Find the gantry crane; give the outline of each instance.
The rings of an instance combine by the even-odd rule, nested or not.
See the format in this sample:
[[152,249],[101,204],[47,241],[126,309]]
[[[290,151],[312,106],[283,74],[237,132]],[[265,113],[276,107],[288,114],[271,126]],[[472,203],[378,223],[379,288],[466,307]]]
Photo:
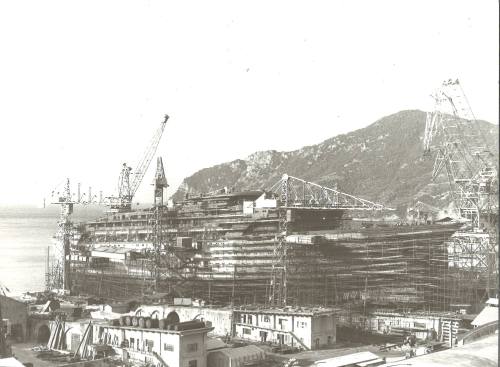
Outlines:
[[458,215],[470,221],[469,229],[455,233],[448,247],[448,263],[452,276],[450,288],[452,301],[478,303],[484,298],[493,296],[496,291],[498,264],[497,224],[491,222],[498,207],[496,187],[498,178],[498,168],[495,156],[489,149],[480,125],[474,115],[459,81],[448,79],[432,95],[435,102],[434,110],[427,114],[424,137],[424,150],[426,154],[437,151],[432,174],[433,181],[445,170],[450,187],[450,191]]
[[[159,128],[155,132],[143,156],[134,170],[125,163],[123,163],[118,182],[118,197],[110,197],[110,209],[117,212],[126,211],[131,209],[132,201],[139,187],[153,157],[156,151],[169,116],[166,114]],[[134,178],[130,178],[132,174]]]
[[481,129],[470,107],[467,99],[458,79],[445,81],[438,90],[433,93],[435,104],[434,111],[427,114],[424,138],[424,151],[427,155],[433,150],[437,150],[431,179],[435,180],[445,168],[454,202],[459,215],[471,221],[472,229],[480,228],[481,215],[486,209],[491,207],[493,182],[497,175],[497,171],[492,152],[488,149]]

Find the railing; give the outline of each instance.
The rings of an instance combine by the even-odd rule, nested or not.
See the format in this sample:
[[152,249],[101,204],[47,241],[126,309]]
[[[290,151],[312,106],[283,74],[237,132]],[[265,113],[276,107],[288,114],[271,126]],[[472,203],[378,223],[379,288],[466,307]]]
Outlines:
[[292,331],[288,331],[288,332],[292,337],[293,338],[306,350],[310,350],[310,348],[305,345],[300,338],[297,337]]
[[476,328],[466,333],[458,340],[457,344],[460,345],[468,344],[484,336],[494,334],[497,329],[498,331],[498,321],[492,321]]

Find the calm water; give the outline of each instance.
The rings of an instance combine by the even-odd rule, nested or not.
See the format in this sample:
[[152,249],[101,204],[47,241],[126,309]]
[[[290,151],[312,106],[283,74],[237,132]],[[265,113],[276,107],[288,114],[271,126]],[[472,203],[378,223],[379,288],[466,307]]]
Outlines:
[[[52,236],[56,233],[59,214],[59,208],[55,206],[44,209],[24,207],[0,207],[0,283],[10,289],[11,293],[18,294],[31,290],[44,290],[45,274],[47,256],[47,247],[53,244]],[[97,208],[76,208],[73,219],[77,221],[98,217],[103,211]]]

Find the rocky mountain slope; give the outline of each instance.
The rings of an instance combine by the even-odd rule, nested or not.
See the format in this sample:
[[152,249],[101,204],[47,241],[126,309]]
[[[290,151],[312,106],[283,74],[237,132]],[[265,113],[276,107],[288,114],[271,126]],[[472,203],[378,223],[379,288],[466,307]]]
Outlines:
[[[436,182],[431,182],[431,174],[435,157],[423,157],[422,141],[424,133],[426,113],[418,110],[406,110],[384,117],[365,128],[331,138],[317,145],[307,146],[295,151],[285,152],[269,151],[257,152],[242,160],[240,159],[203,169],[186,178],[173,196],[174,200],[182,199],[186,193],[209,192],[226,186],[233,187],[237,190],[270,188],[285,173],[330,187],[336,184],[341,191],[390,206],[402,209],[416,199],[442,207],[449,203],[448,191],[449,187],[444,172]],[[498,158],[498,126],[480,120],[481,131]]]

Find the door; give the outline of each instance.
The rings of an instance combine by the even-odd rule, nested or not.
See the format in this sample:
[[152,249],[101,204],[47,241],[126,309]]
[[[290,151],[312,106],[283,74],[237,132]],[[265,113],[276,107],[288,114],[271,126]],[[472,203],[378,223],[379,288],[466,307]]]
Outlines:
[[278,341],[278,343],[281,345],[285,344],[284,343],[284,334],[279,334],[277,335]]
[[268,333],[264,331],[260,331],[260,334],[261,342],[264,342],[265,343],[267,339],[267,335]]

